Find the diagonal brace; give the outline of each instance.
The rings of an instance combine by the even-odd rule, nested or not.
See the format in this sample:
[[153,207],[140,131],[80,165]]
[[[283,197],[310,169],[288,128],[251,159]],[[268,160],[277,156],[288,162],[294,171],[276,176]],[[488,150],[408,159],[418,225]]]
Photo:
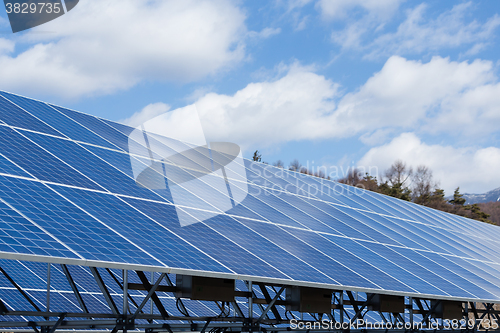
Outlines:
[[50,330],[48,333],[54,333],[56,329],[60,326],[67,314],[68,313],[62,313],[59,318],[57,322],[55,324]]
[[147,302],[152,296],[153,295],[163,279],[165,278],[166,273],[162,273],[160,277],[157,279],[156,283],[152,286],[147,295],[139,306],[134,314],[131,318],[131,320],[134,320],[141,311],[144,306],[145,306]]
[[110,294],[108,289],[104,283],[96,267],[90,267],[90,269],[97,283],[107,302],[113,313],[113,314],[118,315],[119,313],[118,309],[115,303]]
[[258,320],[257,319],[257,323],[261,322],[264,318],[269,310],[273,307],[274,307],[275,302],[276,302],[282,293],[285,289],[285,286],[282,286],[281,288],[275,296],[271,301],[267,307],[262,313]]

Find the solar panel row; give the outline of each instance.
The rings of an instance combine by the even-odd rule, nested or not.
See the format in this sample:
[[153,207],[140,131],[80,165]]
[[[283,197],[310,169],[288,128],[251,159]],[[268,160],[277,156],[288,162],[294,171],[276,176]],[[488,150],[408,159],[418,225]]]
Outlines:
[[[208,272],[225,276],[297,283],[334,288],[475,300],[500,300],[500,289],[496,282],[500,276],[498,231],[496,227],[330,181],[256,163],[245,161],[248,183],[234,178],[235,190],[249,190],[245,201],[224,213],[203,198],[228,199],[227,194],[212,184],[218,175],[204,176],[195,189],[186,183],[180,184],[175,195],[182,195],[184,205],[176,208],[169,189],[151,190],[136,185],[128,151],[131,128],[66,109],[2,92],[0,99],[1,120],[6,124],[0,124],[0,215],[0,249],[5,253],[40,255],[78,260],[88,260],[169,268],[194,272]],[[157,138],[165,148],[180,152],[193,146],[166,138]],[[178,214],[197,223],[184,227],[179,226]],[[207,212],[217,212],[217,216],[203,221]],[[138,163],[147,163],[139,156],[131,156]],[[187,168],[181,172],[192,173],[197,171]]]

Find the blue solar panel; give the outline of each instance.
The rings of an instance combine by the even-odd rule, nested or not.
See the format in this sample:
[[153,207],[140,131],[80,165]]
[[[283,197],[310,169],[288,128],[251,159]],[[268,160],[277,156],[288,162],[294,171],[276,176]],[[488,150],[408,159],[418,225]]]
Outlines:
[[31,176],[6,158],[2,155],[0,153],[0,173],[1,173],[18,176],[27,177],[31,178]]
[[68,117],[45,103],[33,100],[10,94],[0,93],[5,97],[25,110],[29,110],[29,112],[65,136],[74,140],[114,149],[118,149],[118,148]]
[[101,189],[107,190],[113,193],[130,195],[157,200],[163,199],[148,189],[137,186],[133,178],[129,177],[91,153],[81,146],[74,142],[41,135],[33,133],[24,133],[25,136],[60,159],[65,161],[69,165],[83,175],[97,183],[101,186]]
[[31,142],[20,134],[9,128],[0,126],[0,147],[2,154],[40,180],[50,181],[70,185],[78,186],[95,189],[103,189],[100,186],[76,171],[61,160],[55,157],[40,147]]
[[0,96],[0,116],[2,121],[9,125],[13,126],[32,130],[53,135],[57,135],[61,136],[61,134],[55,130],[34,117],[9,101],[5,97]]
[[[9,94],[0,93],[12,102],[0,97],[1,121],[27,131],[0,125],[0,173],[10,176],[0,176],[0,250],[9,253],[39,255],[80,260],[89,260],[216,273],[222,276],[247,276],[292,283],[315,283],[335,289],[350,288],[369,291],[381,291],[475,299],[500,299],[500,289],[495,282],[500,278],[499,228],[342,184],[245,160],[247,182],[234,171],[241,165],[227,166],[232,183],[226,187],[222,173],[203,175],[199,161],[203,154],[194,150],[188,155],[179,157],[189,167],[175,168],[165,163],[171,173],[159,171],[150,177],[159,177],[164,183],[161,188],[147,189],[136,184],[133,163],[148,167],[152,161],[128,154],[130,127],[77,112]],[[78,287],[89,307],[97,311],[110,311],[89,269],[72,267],[70,271],[82,283]],[[25,276],[20,276],[13,267],[21,263],[9,261],[4,268],[33,287],[30,294],[41,303],[45,298],[44,264],[23,264]],[[53,264],[52,296],[60,308],[79,309],[79,303],[70,296],[69,285],[60,267]],[[157,155],[179,153],[194,146],[167,138],[150,137]],[[100,269],[102,277],[111,288],[112,296],[118,304],[122,301],[120,288],[106,270]],[[218,313],[217,309],[193,301],[191,305],[199,313]],[[248,195],[235,206],[229,190],[244,193],[248,187]],[[174,298],[164,297],[162,301],[168,310],[178,314]],[[202,175],[196,183],[188,181],[172,186],[172,178],[189,179]],[[7,281],[0,279],[1,292],[13,292]],[[139,301],[145,292],[132,291]],[[16,298],[12,302],[24,307],[23,301]],[[139,284],[138,277],[132,274],[129,278]],[[181,221],[190,221],[187,226],[181,226]]]
[[96,134],[103,138],[114,145],[128,152],[128,137],[122,133],[93,116],[88,115],[53,105],[48,104],[51,106],[83,126],[92,130]]

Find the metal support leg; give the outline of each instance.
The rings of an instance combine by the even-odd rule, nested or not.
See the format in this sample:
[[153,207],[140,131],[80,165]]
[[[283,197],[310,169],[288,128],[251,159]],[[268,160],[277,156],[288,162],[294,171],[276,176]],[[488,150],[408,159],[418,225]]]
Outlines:
[[252,281],[249,281],[248,284],[248,288],[250,295],[248,298],[248,305],[249,311],[248,316],[251,321],[252,321],[253,317],[253,286]]
[[51,273],[51,265],[52,264],[48,263],[47,270],[47,285],[46,304],[46,312],[50,312],[50,297]]
[[128,270],[123,270],[123,313],[125,316],[128,312]]
[[340,323],[343,324],[344,322],[344,296],[343,291],[340,291],[339,299],[340,313]]
[[409,297],[409,306],[410,304],[409,313],[409,318],[410,324],[413,330],[414,319],[413,316],[413,298],[411,297]]

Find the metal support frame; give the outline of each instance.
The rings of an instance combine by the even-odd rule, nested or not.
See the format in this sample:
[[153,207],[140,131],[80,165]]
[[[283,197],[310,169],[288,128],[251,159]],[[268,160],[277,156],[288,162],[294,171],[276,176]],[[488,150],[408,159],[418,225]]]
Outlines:
[[[168,314],[159,296],[163,293],[174,293],[178,290],[167,273],[161,273],[157,279],[142,271],[136,271],[141,283],[129,283],[130,272],[126,271],[116,274],[110,269],[106,269],[112,278],[104,280],[97,268],[89,267],[100,290],[110,309],[105,313],[96,313],[85,303],[80,290],[83,282],[76,280],[67,265],[60,265],[61,269],[65,276],[74,295],[80,306],[81,312],[71,313],[58,313],[53,311],[49,304],[38,305],[1,266],[0,271],[23,297],[33,305],[33,311],[20,310],[16,311],[8,309],[8,299],[3,299],[0,293],[0,316],[10,316],[4,318],[0,317],[0,332],[12,331],[12,327],[24,328],[37,333],[55,333],[58,329],[83,330],[94,329],[115,332],[136,329],[149,333],[187,331],[197,331],[204,333],[211,331],[223,332],[227,330],[248,332],[267,331],[276,333],[291,329],[286,324],[290,324],[291,320],[301,318],[303,323],[311,323],[327,319],[333,323],[348,324],[364,318],[370,310],[369,306],[375,294],[368,294],[366,298],[351,291],[333,291],[331,311],[323,315],[309,314],[313,318],[307,319],[303,313],[287,311],[283,307],[289,304],[283,296],[286,286],[245,280],[247,290],[235,290],[236,298],[232,302],[216,302],[222,313],[218,315],[202,316],[197,315],[198,308],[188,309],[182,298],[177,298],[180,317]],[[443,329],[443,321],[431,317],[440,301],[431,305],[431,300],[409,297],[405,303],[405,313],[409,313],[409,322],[413,328],[416,313],[422,316],[422,321],[416,322],[424,329],[434,329],[440,324],[439,330]],[[483,318],[500,320],[500,310],[495,310],[493,303],[465,303],[463,311],[465,316],[473,315],[480,322]],[[393,325],[405,323],[406,317],[400,313],[382,313],[378,312],[384,323]],[[123,307],[119,309],[110,292],[115,287],[106,284],[115,282],[123,292]],[[142,290],[146,291],[138,302],[131,295],[132,290]],[[47,265],[47,294],[50,298],[51,287],[50,282],[50,270]],[[33,321],[13,321],[7,318],[19,318],[19,316],[34,318]],[[256,304],[260,310],[259,316],[254,316],[253,309]],[[148,301],[156,311],[144,310]],[[226,311],[229,305],[233,310],[230,317]],[[476,331],[482,329],[479,325],[469,330]],[[248,312],[243,310],[243,302],[248,306]],[[336,319],[336,310],[341,311]],[[58,267],[53,263],[52,271]],[[285,310],[285,317],[279,315]]]

